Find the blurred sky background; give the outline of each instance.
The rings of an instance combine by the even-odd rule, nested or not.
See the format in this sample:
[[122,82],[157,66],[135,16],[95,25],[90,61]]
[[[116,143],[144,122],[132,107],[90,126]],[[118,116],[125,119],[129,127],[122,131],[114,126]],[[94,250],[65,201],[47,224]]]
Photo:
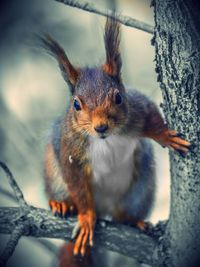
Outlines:
[[[35,34],[46,32],[50,33],[64,48],[72,63],[78,66],[103,64],[105,57],[103,35],[105,18],[88,12],[69,7],[52,0],[8,0],[1,1],[0,8],[0,149],[0,160],[5,162],[11,169],[28,203],[40,207],[47,208],[47,200],[44,193],[43,180],[43,153],[48,132],[54,119],[64,110],[69,98],[68,88],[61,75],[56,61],[47,55],[42,49],[38,48],[35,39]],[[121,48],[123,64],[122,70],[124,83],[129,87],[135,88],[145,93],[159,105],[162,101],[159,85],[156,80],[154,56],[154,48],[150,43],[152,35],[130,27],[122,26]],[[169,174],[168,151],[155,144],[155,151],[157,166],[157,196],[155,206],[150,219],[153,223],[167,218],[169,207]],[[36,248],[37,257],[31,252],[34,242],[27,238],[22,238],[14,255],[7,266],[28,266],[32,267],[37,266],[47,267],[52,266],[52,255],[44,256],[40,247]],[[115,0],[116,9],[123,14],[154,25],[153,10],[150,6],[150,0]],[[102,0],[90,1],[102,7],[112,8],[113,2]],[[1,187],[12,192],[5,177],[4,173],[0,170],[1,180]],[[1,194],[0,199],[0,206],[17,205]],[[28,255],[26,264],[21,264],[20,257],[24,254]],[[108,266],[117,266],[110,259]],[[128,261],[123,259],[126,263],[118,266],[129,266]]]

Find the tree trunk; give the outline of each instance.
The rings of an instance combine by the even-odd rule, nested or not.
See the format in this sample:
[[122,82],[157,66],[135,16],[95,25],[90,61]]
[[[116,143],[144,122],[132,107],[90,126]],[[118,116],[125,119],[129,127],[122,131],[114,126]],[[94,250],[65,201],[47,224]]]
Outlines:
[[165,235],[162,244],[162,255],[165,254],[165,263],[161,266],[192,267],[200,266],[200,16],[200,12],[198,0],[179,0],[175,1],[169,0],[155,0],[154,4],[155,12],[155,34],[154,38],[156,50],[156,69],[163,96],[163,109],[167,123],[171,129],[176,129],[178,133],[182,133],[184,138],[190,141],[192,145],[191,150],[185,157],[175,152],[170,152],[171,172],[171,201],[170,216]]

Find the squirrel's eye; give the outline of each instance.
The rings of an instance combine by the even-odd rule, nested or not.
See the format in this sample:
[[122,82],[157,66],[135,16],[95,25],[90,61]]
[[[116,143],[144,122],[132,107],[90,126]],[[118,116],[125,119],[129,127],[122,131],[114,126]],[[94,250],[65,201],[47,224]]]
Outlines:
[[81,109],[81,107],[79,101],[75,99],[74,102],[74,108],[78,111],[82,110]]
[[118,105],[122,103],[122,97],[120,93],[118,91],[115,96],[115,103]]

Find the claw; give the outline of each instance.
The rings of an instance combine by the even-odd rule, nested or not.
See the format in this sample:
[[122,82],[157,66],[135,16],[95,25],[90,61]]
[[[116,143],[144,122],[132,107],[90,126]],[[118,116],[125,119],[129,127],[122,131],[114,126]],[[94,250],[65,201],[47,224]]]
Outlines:
[[[178,151],[178,152],[187,153],[191,145],[189,142],[179,137],[177,137],[181,135],[176,133],[176,136],[173,136],[171,135],[168,140],[169,142],[168,148],[169,147],[170,147]],[[169,133],[170,135],[170,130]]]
[[168,139],[170,140],[174,143],[187,147],[191,146],[190,145],[190,143],[189,142],[178,137],[172,137]]
[[[73,253],[76,255],[80,252],[82,256],[84,256],[86,251],[87,243],[88,241],[90,246],[94,245],[93,244],[93,230],[95,222],[95,215],[93,211],[89,210],[86,214],[79,214],[78,217],[78,222],[73,230],[72,234],[73,238],[75,236],[77,236],[74,247]],[[77,234],[78,232],[78,236]]]
[[185,136],[181,133],[178,133],[177,131],[176,136],[177,137],[183,138]]
[[186,152],[184,153],[188,152],[188,148],[182,145],[177,144],[175,143],[171,143],[170,146],[171,147],[179,152]]

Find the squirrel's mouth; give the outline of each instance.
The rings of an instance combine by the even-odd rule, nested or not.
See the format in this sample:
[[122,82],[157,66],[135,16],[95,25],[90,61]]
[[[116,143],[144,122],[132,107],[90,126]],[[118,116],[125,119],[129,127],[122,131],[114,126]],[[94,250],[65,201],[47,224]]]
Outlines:
[[96,136],[98,136],[98,138],[103,139],[107,138],[109,135],[108,133],[100,133]]

